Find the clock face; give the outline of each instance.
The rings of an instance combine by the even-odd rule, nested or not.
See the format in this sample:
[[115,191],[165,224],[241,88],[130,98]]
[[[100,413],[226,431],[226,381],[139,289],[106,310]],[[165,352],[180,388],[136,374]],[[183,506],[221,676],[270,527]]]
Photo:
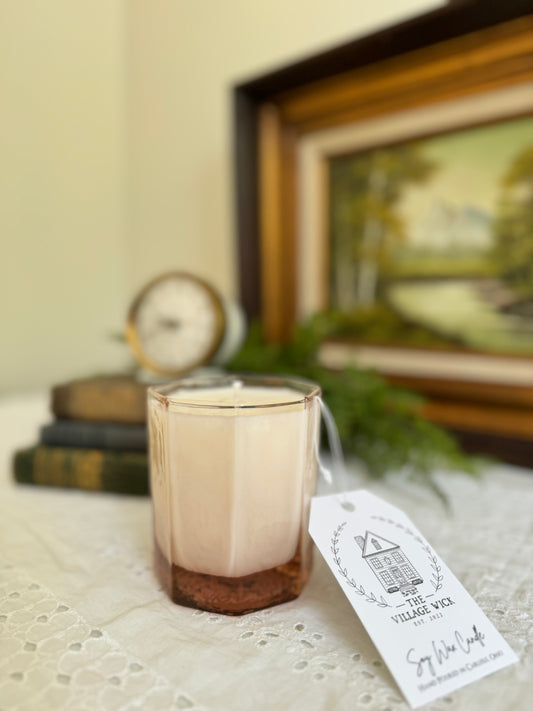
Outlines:
[[142,365],[157,373],[173,376],[180,375],[206,363],[214,354],[221,342],[224,328],[224,311],[220,298],[211,286],[202,280],[185,273],[170,273],[162,276],[147,285],[134,301],[129,314],[127,334],[129,342]]

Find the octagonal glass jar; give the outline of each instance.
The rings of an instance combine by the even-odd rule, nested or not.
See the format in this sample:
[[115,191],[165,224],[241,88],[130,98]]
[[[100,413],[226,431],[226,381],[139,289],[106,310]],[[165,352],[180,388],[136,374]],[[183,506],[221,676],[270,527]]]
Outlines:
[[149,388],[148,405],[151,487],[153,506],[156,573],[173,601],[179,604],[229,615],[242,614],[290,600],[298,596],[309,576],[312,559],[312,546],[308,531],[310,501],[316,486],[316,444],[320,422],[319,385],[302,379],[244,375],[220,376],[182,379],[171,384]]

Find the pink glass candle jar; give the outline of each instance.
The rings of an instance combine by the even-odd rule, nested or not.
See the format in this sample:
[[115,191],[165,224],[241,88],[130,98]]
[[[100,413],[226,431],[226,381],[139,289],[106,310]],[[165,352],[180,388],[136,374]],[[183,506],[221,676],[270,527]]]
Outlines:
[[239,615],[293,599],[299,595],[310,574],[312,551],[308,528],[309,509],[316,482],[316,441],[320,421],[319,386],[304,380],[263,376],[228,375],[204,378],[186,378],[166,386],[149,388],[148,400],[151,489],[153,505],[156,569],[159,578],[174,602],[219,613]]

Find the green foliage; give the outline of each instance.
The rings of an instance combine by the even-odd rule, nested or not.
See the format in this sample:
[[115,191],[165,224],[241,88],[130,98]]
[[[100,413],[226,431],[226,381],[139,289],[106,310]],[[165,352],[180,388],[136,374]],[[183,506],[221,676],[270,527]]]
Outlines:
[[437,167],[425,157],[420,145],[416,141],[394,147],[384,148],[333,160],[330,167],[331,214],[332,254],[332,292],[341,305],[346,306],[352,303],[366,303],[375,301],[380,280],[391,267],[391,254],[396,247],[404,242],[406,236],[404,220],[396,207],[407,186],[426,183]]
[[500,270],[499,263],[491,259],[485,252],[481,253],[467,248],[460,248],[455,244],[445,252],[442,251],[436,254],[432,249],[410,247],[396,250],[393,256],[394,260],[388,275],[394,279],[403,278],[412,278],[419,277],[423,278],[462,277],[466,278],[479,277],[498,277]]
[[450,339],[441,337],[436,333],[423,326],[409,322],[385,303],[379,302],[369,305],[363,306],[347,311],[332,309],[319,317],[329,323],[329,336],[347,337],[371,343],[421,346],[430,346],[434,348],[450,349],[456,347]]
[[494,225],[496,243],[494,257],[500,265],[504,278],[511,287],[515,289],[519,296],[526,298],[533,296],[533,145],[518,154],[503,177],[501,198],[498,215]]
[[433,471],[439,467],[459,469],[471,473],[475,472],[476,466],[472,459],[463,453],[450,435],[420,416],[421,398],[411,392],[391,386],[376,373],[353,366],[340,371],[331,371],[318,363],[318,348],[329,328],[324,317],[315,317],[311,322],[296,329],[293,340],[287,344],[265,344],[258,324],[252,326],[248,338],[241,351],[229,365],[227,369],[242,372],[257,372],[298,376],[310,379],[320,384],[324,399],[329,406],[336,421],[345,453],[354,455],[364,462],[371,477],[382,477],[389,472],[402,469],[411,477],[422,481],[443,498],[442,493],[432,478]]

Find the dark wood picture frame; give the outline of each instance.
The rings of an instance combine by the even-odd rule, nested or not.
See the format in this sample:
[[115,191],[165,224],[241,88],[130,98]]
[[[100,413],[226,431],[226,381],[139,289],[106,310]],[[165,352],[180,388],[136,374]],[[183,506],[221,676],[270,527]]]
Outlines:
[[[359,120],[384,116],[396,111],[420,108],[533,81],[533,10],[529,0],[510,0],[506,2],[458,2],[235,87],[234,93],[237,218],[241,299],[249,319],[260,317],[266,340],[279,342],[289,338],[296,317],[297,215],[298,176],[297,149],[302,138],[321,129],[341,126]],[[429,397],[427,412],[431,418],[461,433],[470,434],[476,442],[501,440],[501,450],[510,458],[509,451],[523,451],[530,442],[533,462],[533,385],[523,386],[449,379],[390,376],[393,381],[422,391]]]

